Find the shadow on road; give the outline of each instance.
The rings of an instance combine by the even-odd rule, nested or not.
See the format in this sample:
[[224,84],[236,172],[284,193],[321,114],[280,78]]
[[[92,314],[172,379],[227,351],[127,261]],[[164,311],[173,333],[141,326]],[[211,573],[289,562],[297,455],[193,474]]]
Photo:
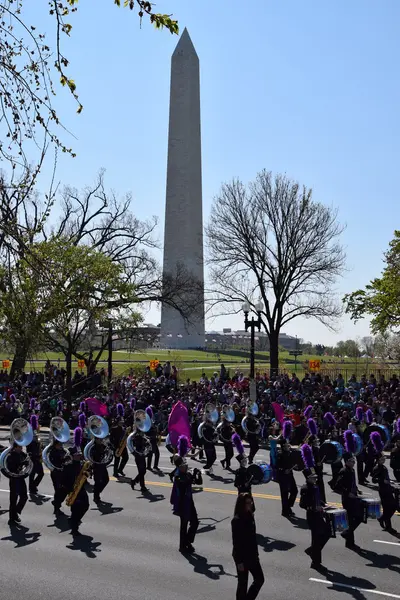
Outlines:
[[162,494],[154,494],[150,490],[146,491],[143,491],[140,496],[137,496],[138,499],[144,499],[148,500],[149,503],[152,503],[161,501],[165,499],[165,496]]
[[222,575],[236,577],[236,574],[228,573],[225,570],[223,564],[212,563],[208,563],[207,558],[196,553],[190,555],[183,555],[186,559],[194,568],[194,572],[204,575],[209,578],[214,580],[218,580]]
[[46,497],[39,494],[37,495],[30,495],[29,498],[29,502],[30,502],[38,506],[42,505],[50,501],[52,499],[47,497]]
[[290,519],[295,529],[296,528],[302,529],[306,530],[309,530],[309,527],[306,519],[302,518],[294,517],[296,518]]
[[257,533],[256,536],[257,540],[257,544],[263,548],[264,552],[270,552],[274,550],[281,551],[286,551],[290,550],[296,546],[294,543],[276,539]]
[[231,477],[223,477],[218,475],[212,474],[210,474],[209,477],[213,482],[220,482],[226,484],[230,484],[234,482],[234,479]]
[[[328,569],[327,578],[330,581],[334,580],[334,583],[328,585],[327,589],[337,592],[346,593],[352,596],[356,600],[366,600],[367,596],[360,590],[352,589],[352,586],[362,588],[368,590],[375,590],[376,586],[369,581],[358,577],[349,577],[337,572]],[[334,584],[342,584],[350,587],[346,588]]]
[[4,537],[0,540],[7,541],[11,541],[15,543],[15,548],[20,548],[25,546],[30,545],[38,541],[38,540],[42,533],[36,532],[28,533],[29,528],[25,527],[21,525],[10,525],[10,536]]
[[97,553],[101,552],[100,545],[101,547],[101,542],[93,542],[93,537],[86,535],[80,535],[80,536],[73,538],[72,542],[66,546],[69,549],[82,552],[89,558],[97,558]]
[[102,501],[92,508],[89,510],[100,512],[102,516],[107,515],[118,513],[124,510],[123,507],[114,506],[112,503],[108,502],[104,502]]
[[199,521],[202,522],[208,520],[214,521],[212,522],[214,523],[204,525],[200,527],[197,531],[197,534],[211,532],[209,531],[213,531],[216,529],[216,525],[230,518],[229,516],[219,520],[209,517],[203,517],[199,518]]
[[54,528],[54,527],[58,529],[60,533],[63,533],[70,530],[71,526],[69,522],[69,518],[66,514],[62,514],[59,516],[55,517],[53,524],[48,525],[47,527],[50,528]]
[[360,548],[362,549],[356,551],[358,555],[367,560],[371,562],[365,566],[381,569],[387,569],[400,575],[400,557],[396,557],[392,555],[384,554],[379,554],[373,551]]

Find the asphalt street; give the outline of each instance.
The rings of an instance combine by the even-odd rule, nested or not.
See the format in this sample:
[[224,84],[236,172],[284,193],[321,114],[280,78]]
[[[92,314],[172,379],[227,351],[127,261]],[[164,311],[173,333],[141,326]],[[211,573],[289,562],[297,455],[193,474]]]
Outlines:
[[[195,542],[196,554],[186,557],[178,553],[179,519],[172,515],[169,501],[171,488],[167,474],[171,469],[169,453],[162,446],[160,464],[163,474],[147,472],[146,481],[151,493],[143,496],[141,492],[131,490],[128,479],[117,481],[112,479],[102,496],[105,504],[98,508],[92,501],[81,528],[82,536],[73,540],[65,517],[54,520],[51,503],[52,487],[48,473],[40,486],[43,498],[28,502],[22,515],[22,527],[11,531],[8,525],[8,480],[3,476],[0,482],[0,524],[1,574],[0,599],[39,600],[54,598],[58,600],[107,599],[176,600],[235,599],[236,575],[231,553],[231,537],[230,522],[236,497],[232,474],[223,470],[218,461],[213,477],[204,476],[203,489],[195,494],[195,501],[201,524]],[[299,517],[290,522],[282,517],[278,484],[271,483],[253,488],[256,504],[256,519],[261,560],[266,582],[258,598],[309,600],[343,600],[343,593],[358,600],[377,597],[400,598],[400,539],[383,532],[375,520],[360,526],[356,533],[356,542],[363,548],[357,552],[346,549],[340,537],[329,541],[323,553],[323,562],[330,571],[323,575],[310,569],[310,559],[303,553],[310,541],[304,513],[297,504],[294,510]],[[132,456],[126,470],[127,476],[135,476],[136,468]],[[328,501],[337,503],[341,500],[336,494],[328,494]],[[301,473],[295,473],[298,485],[302,485],[304,480]],[[260,451],[256,458],[268,460],[266,451]],[[364,488],[372,498],[378,495],[373,489]],[[396,516],[393,523],[400,531],[400,517]],[[217,448],[218,460],[223,457],[223,448]],[[202,464],[191,460],[190,466]]]

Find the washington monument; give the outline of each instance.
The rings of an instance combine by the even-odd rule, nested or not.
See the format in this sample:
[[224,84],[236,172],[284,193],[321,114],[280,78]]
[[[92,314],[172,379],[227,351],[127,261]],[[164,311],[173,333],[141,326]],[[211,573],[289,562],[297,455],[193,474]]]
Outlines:
[[[163,302],[162,306],[161,327],[161,343],[166,346],[180,349],[203,347],[205,342],[204,305],[203,225],[202,212],[201,128],[200,121],[200,90],[199,59],[186,28],[180,38],[171,59],[170,107],[169,122],[167,176],[163,267],[164,275],[173,277],[180,272],[179,279],[185,279],[185,273],[195,282],[192,286],[189,282],[185,291],[177,290],[182,300],[182,308],[185,312],[186,321],[179,311]],[[191,314],[187,315],[187,307],[194,305],[194,299],[197,305]]]

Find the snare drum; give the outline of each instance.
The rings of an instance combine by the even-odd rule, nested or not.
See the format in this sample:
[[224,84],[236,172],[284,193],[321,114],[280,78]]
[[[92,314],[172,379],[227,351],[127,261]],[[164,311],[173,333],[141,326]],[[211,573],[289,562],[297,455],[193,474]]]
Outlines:
[[382,514],[382,509],[381,500],[377,499],[362,497],[361,500],[364,508],[366,519],[377,519],[381,518]]
[[320,456],[323,463],[328,464],[332,464],[341,460],[343,455],[343,446],[339,442],[328,440],[321,445],[320,450]]
[[266,463],[260,461],[248,466],[247,473],[252,477],[251,482],[252,485],[256,485],[265,484],[270,482],[272,478],[272,470],[270,466]]
[[325,513],[330,524],[333,537],[336,537],[336,532],[341,533],[348,530],[349,526],[347,514],[346,510],[337,508],[339,509],[326,509]]

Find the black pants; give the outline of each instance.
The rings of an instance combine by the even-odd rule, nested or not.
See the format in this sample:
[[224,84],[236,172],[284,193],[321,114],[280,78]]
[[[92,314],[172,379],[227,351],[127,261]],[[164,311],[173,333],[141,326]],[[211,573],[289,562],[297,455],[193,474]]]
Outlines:
[[20,477],[9,478],[9,487],[10,491],[9,504],[9,518],[12,520],[16,518],[22,511],[27,501],[28,496],[26,483],[24,478]]
[[320,564],[322,563],[322,551],[331,536],[330,526],[325,521],[321,515],[316,515],[313,513],[309,515],[307,511],[307,519],[311,532],[311,536],[310,557],[313,563]]
[[63,480],[62,471],[57,471],[55,470],[51,472],[51,477],[54,489],[54,500],[53,502],[55,510],[59,510],[67,495],[68,491],[64,484]]
[[287,514],[291,510],[294,505],[297,496],[298,490],[293,474],[294,473],[284,474],[280,476],[279,484],[280,488],[282,508],[282,513]]
[[357,475],[358,483],[361,484],[363,483],[365,479],[364,472],[364,460],[361,452],[356,458],[357,462]]
[[29,489],[30,493],[35,493],[38,487],[44,476],[43,466],[41,462],[34,460],[33,463],[33,468],[29,476]]
[[98,465],[94,464],[93,467],[94,489],[94,498],[98,498],[109,482],[109,477],[107,467],[104,465]]
[[[237,582],[236,600],[253,600],[257,597],[260,590],[263,585],[265,580],[263,572],[258,558],[251,561],[244,563],[244,570],[240,572],[237,568],[238,584]],[[249,588],[248,587],[249,572],[253,576],[253,581]]]
[[148,455],[147,460],[147,469],[151,469],[152,458],[154,454],[154,469],[157,469],[160,457],[160,452],[157,443],[152,443],[152,447],[151,451]]
[[185,549],[189,544],[193,544],[197,531],[199,523],[197,512],[193,503],[192,504],[189,518],[181,516],[180,519],[180,550]]
[[83,487],[79,493],[75,501],[71,507],[71,527],[72,531],[76,531],[78,528],[83,517],[89,508],[89,499],[86,491]]
[[210,447],[205,448],[206,460],[205,470],[207,470],[211,468],[215,462],[216,460],[216,453],[215,446],[213,445]]
[[324,504],[326,504],[326,498],[324,482],[323,475],[323,467],[321,464],[320,466],[316,466],[315,469],[317,476],[317,483],[319,490],[320,497],[320,501]]
[[120,457],[115,456],[114,461],[114,470],[113,468],[114,477],[118,477],[118,474],[122,474],[123,471],[125,467],[128,462],[129,458],[128,452],[126,447],[125,447]]
[[139,456],[135,455],[135,462],[138,470],[138,474],[136,476],[132,481],[133,486],[139,483],[141,488],[145,488],[145,482],[146,464],[146,460],[144,456]]
[[365,460],[364,479],[364,480],[367,479],[368,476],[372,475],[372,473],[374,466],[375,462],[374,458],[367,457]]
[[363,511],[361,501],[358,499],[350,499],[345,504],[343,501],[343,507],[347,510],[349,526],[349,529],[342,534],[348,544],[352,545],[355,543],[355,539],[354,532],[363,521]]
[[248,461],[251,465],[253,461],[255,456],[259,449],[259,446],[257,438],[253,436],[249,436],[249,445],[250,449]]
[[233,446],[231,442],[227,443],[224,443],[225,457],[225,468],[230,468],[231,461],[234,455]]
[[397,482],[400,482],[400,470],[397,470],[397,469],[393,471],[394,475],[395,478]]
[[380,495],[382,506],[382,521],[387,529],[392,529],[391,519],[396,511],[396,501],[394,496],[388,495]]

